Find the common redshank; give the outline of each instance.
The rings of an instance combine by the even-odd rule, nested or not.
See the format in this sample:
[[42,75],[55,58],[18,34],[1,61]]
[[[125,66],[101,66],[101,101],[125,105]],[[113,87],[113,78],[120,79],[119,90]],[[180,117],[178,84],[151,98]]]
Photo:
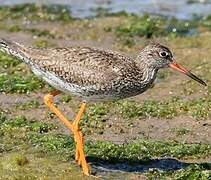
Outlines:
[[[28,65],[34,74],[55,88],[56,90],[44,96],[44,101],[47,106],[73,133],[76,145],[75,159],[82,168],[84,174],[89,176],[90,172],[89,167],[84,154],[82,133],[80,131],[79,126],[79,122],[85,110],[86,102],[90,100],[106,100],[121,99],[141,94],[149,88],[155,79],[159,69],[163,68],[170,67],[188,76],[206,86],[206,83],[197,77],[188,70],[176,63],[170,50],[166,47],[158,43],[151,43],[141,50],[136,59],[133,59],[117,52],[101,50],[96,48],[84,47],[53,48],[45,49],[26,47],[10,40],[0,39],[0,49],[5,52],[16,57]],[[53,98],[61,92],[78,96],[82,99],[82,103],[74,121],[70,122],[56,107],[53,102]]]

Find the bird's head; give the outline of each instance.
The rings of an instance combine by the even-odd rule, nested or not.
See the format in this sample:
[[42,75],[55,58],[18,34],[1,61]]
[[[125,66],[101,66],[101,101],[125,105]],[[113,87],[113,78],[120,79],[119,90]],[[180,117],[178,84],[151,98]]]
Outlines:
[[148,67],[151,67],[158,70],[159,69],[169,67],[182,73],[190,77],[196,81],[206,86],[206,83],[202,80],[196,76],[188,70],[177,63],[176,62],[173,56],[171,51],[166,47],[158,43],[151,43],[148,45],[142,50],[137,59],[140,61],[144,62]]

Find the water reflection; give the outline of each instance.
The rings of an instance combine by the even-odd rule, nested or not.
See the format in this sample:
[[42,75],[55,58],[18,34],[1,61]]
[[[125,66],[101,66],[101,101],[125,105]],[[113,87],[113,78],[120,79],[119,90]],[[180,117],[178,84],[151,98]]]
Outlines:
[[146,13],[163,15],[164,16],[171,16],[175,17],[179,19],[190,19],[193,15],[207,15],[211,13],[211,0],[178,0],[176,1],[170,0],[171,1],[161,0],[107,0],[60,0],[59,2],[55,0],[48,0],[44,1],[40,0],[0,0],[0,5],[7,5],[27,3],[48,4],[61,4],[69,6],[74,17],[84,18],[93,16],[97,13],[94,11],[100,7],[103,8],[108,9],[109,12],[114,12],[125,11],[130,13],[141,14]]

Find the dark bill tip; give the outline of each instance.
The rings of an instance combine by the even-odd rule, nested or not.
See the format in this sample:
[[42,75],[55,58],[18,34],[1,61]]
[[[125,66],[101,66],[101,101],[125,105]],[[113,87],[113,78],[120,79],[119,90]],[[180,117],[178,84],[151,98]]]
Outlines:
[[189,71],[185,74],[188,76],[201,84],[205,86],[207,86],[207,84],[202,80],[193,74]]

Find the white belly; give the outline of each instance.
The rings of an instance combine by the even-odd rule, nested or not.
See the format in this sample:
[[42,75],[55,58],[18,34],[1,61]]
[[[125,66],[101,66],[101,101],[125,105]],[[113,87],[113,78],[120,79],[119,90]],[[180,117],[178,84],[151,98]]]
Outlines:
[[56,75],[47,71],[43,71],[38,68],[34,67],[30,68],[32,69],[33,73],[46,82],[58,90],[71,94],[78,96],[83,96],[84,90],[85,88],[77,85],[66,82],[57,77]]

